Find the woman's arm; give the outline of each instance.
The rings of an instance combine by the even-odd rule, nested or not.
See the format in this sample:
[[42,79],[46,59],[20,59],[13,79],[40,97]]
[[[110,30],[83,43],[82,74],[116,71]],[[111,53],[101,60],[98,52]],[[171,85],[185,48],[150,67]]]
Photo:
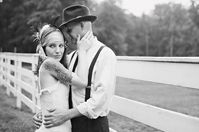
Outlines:
[[[78,74],[73,74],[72,82],[76,84],[80,81],[86,82],[84,83],[87,85],[83,86],[85,88],[87,86],[88,74],[88,64],[86,55],[86,51],[84,50],[78,50],[77,55],[78,53],[78,60],[77,71],[76,73]],[[83,87],[79,85],[78,87]]]
[[87,82],[84,82],[86,81],[82,79],[74,73],[73,73],[67,69],[59,62],[51,58],[46,59],[43,63],[43,68],[49,72],[49,74],[50,74],[57,79],[62,83],[66,85],[71,84],[75,86],[80,88],[84,88],[87,84]]
[[[89,31],[81,38],[83,39],[80,39],[80,35],[78,35],[77,42],[77,47],[78,61],[77,70],[77,74],[79,78],[77,78],[74,74],[74,77],[72,81],[75,83],[78,83],[75,81],[80,81],[77,79],[80,79],[87,84],[88,78],[88,65],[86,53],[88,49],[92,46],[92,41],[94,38],[94,37],[91,31]],[[81,87],[80,85],[79,87]]]
[[69,83],[79,88],[84,88],[87,86],[88,68],[88,64],[86,55],[86,51],[91,47],[93,38],[94,38],[93,34],[90,31],[86,33],[82,39],[80,39],[80,35],[78,35],[77,44],[77,48],[79,61],[78,59],[77,74],[73,73],[67,69],[62,65],[58,62],[53,59],[47,59],[44,63],[44,68],[50,72],[50,74],[56,78],[61,82],[66,85]]

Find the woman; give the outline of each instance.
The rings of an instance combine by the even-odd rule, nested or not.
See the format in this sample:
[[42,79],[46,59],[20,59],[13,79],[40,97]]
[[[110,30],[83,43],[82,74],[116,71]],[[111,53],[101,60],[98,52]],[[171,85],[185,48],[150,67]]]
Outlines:
[[[51,125],[45,120],[44,115],[48,113],[51,109],[57,108],[67,110],[68,108],[68,98],[69,90],[68,86],[69,84],[78,86],[80,88],[85,88],[87,84],[87,78],[88,67],[85,62],[87,57],[85,57],[86,53],[86,41],[81,41],[79,36],[77,45],[78,49],[78,59],[79,59],[78,63],[79,67],[77,67],[77,74],[70,72],[67,68],[67,64],[66,53],[63,35],[60,30],[52,26],[48,25],[44,25],[41,29],[37,34],[37,38],[39,43],[38,51],[42,54],[46,55],[47,57],[39,66],[39,82],[41,90],[40,93],[40,99],[42,115],[42,124],[40,128],[35,132],[71,132],[71,125],[70,121],[65,122],[65,123],[55,127],[49,128],[45,128]],[[88,33],[85,36],[88,40],[90,33]],[[84,80],[83,76],[86,77]]]

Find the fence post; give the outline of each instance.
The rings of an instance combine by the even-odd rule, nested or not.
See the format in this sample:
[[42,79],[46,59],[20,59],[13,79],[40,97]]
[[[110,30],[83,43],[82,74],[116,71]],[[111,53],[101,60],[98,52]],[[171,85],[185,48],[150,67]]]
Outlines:
[[10,95],[10,86],[9,85],[10,81],[8,77],[9,71],[9,66],[8,68],[9,64],[9,60],[7,52],[5,55],[5,64],[6,68],[5,66],[6,70],[6,92],[9,97]]
[[33,91],[32,100],[34,104],[35,108],[34,106],[33,114],[34,113],[38,111],[37,107],[39,103],[40,104],[39,102],[38,93],[39,92],[38,89],[38,84],[37,80],[38,82],[37,77],[35,74],[35,72],[37,68],[38,57],[34,55],[32,57],[32,69],[31,69],[33,73],[33,80],[32,81],[34,89]]
[[[13,94],[16,98],[17,96],[17,89],[16,76],[16,70],[17,72],[16,65],[16,59],[17,57],[15,53],[11,54],[10,55],[10,62],[9,61],[10,70],[9,75],[14,77],[14,80],[11,80],[13,84],[12,89]],[[14,75],[11,74],[11,71],[14,72]],[[13,61],[14,64],[11,63]],[[15,68],[10,68],[13,67]]]
[[22,68],[22,64],[19,58],[19,56],[16,56],[16,61],[15,59],[16,63],[16,82],[17,88],[16,86],[17,90],[17,105],[16,103],[17,107],[17,108],[21,109],[22,104],[21,101],[21,85],[20,87],[19,83],[21,79],[21,76],[20,71],[21,73],[20,69]]
[[0,52],[0,87],[3,83],[2,84],[3,81],[3,69],[2,65],[3,63],[2,54]]
[[1,54],[1,60],[2,58],[1,62],[1,66],[2,70],[1,69],[2,73],[2,83],[5,87],[6,83],[5,85],[6,78],[6,74],[5,63],[5,54]]

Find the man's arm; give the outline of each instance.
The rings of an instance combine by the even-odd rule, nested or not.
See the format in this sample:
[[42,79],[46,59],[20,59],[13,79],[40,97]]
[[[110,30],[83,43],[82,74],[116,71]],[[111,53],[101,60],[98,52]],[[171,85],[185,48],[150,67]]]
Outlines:
[[69,120],[75,117],[81,116],[82,114],[76,109],[78,108],[75,108],[67,110],[55,109],[49,110],[50,113],[48,115],[44,115],[44,121],[43,125],[44,124],[46,128],[49,128],[54,127],[60,125]]
[[77,106],[78,111],[83,115],[84,115],[90,118],[94,118],[94,119],[102,115],[104,115],[103,116],[107,114],[110,106],[111,100],[113,96],[115,89],[115,84],[116,72],[115,74],[116,68],[116,57],[114,53],[108,48],[104,48],[102,52],[101,51],[102,54],[99,59],[100,59],[97,65],[96,66],[96,70],[94,76],[95,80],[94,81],[94,85],[91,89],[91,98]]

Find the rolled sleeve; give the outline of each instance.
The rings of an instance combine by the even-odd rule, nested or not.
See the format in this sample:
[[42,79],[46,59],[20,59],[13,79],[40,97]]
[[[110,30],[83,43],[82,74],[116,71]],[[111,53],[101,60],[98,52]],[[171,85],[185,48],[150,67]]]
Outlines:
[[91,97],[85,102],[77,106],[78,111],[83,115],[87,116],[88,118],[95,119],[100,116],[105,116],[108,114],[111,101],[112,98],[115,90],[115,84],[116,72],[115,74],[116,66],[116,57],[114,53],[110,49],[106,48],[104,52],[100,58],[99,57],[99,61],[96,66],[95,74],[93,74],[94,76],[93,84],[91,88]]

